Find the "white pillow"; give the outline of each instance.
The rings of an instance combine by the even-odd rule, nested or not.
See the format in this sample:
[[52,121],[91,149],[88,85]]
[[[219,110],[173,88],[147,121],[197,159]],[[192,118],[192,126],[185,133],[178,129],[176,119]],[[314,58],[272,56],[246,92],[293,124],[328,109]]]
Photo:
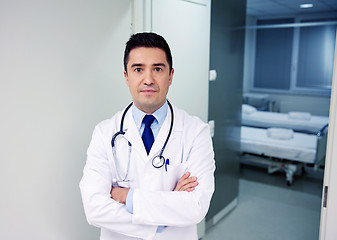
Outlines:
[[268,128],[267,131],[267,136],[270,138],[282,140],[288,140],[293,138],[294,136],[294,131],[292,129],[280,128]]
[[258,110],[254,107],[250,105],[246,104],[242,104],[242,113],[247,114],[251,114],[257,111]]
[[311,114],[308,112],[289,112],[288,114],[289,118],[293,119],[304,120],[310,120],[311,118]]

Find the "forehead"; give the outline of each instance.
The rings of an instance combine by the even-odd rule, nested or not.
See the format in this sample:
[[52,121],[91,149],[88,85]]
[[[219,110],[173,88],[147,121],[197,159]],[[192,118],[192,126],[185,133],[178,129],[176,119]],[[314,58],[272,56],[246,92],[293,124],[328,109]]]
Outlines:
[[129,58],[128,65],[131,64],[137,63],[146,64],[163,63],[163,64],[168,65],[166,58],[166,54],[165,51],[159,48],[158,48],[139,47],[131,50],[129,54]]

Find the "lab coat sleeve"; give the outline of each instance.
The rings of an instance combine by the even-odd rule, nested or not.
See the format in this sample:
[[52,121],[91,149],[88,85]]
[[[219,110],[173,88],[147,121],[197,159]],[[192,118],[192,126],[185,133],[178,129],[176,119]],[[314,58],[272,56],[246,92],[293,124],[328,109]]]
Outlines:
[[190,150],[186,162],[188,166],[186,170],[191,172],[191,176],[196,176],[198,180],[199,184],[193,192],[180,191],[149,191],[145,189],[135,189],[133,197],[134,197],[133,206],[133,223],[140,223],[152,225],[177,226],[185,226],[199,223],[205,216],[209,207],[211,198],[214,191],[214,174],[215,168],[213,147],[208,125],[203,124],[201,129],[193,129],[194,135],[188,135],[193,138],[191,146],[187,148]]
[[87,153],[87,161],[83,172],[83,176],[80,183],[80,187],[84,208],[88,223],[97,227],[102,228],[125,235],[135,237],[147,239],[151,239],[155,233],[157,226],[146,226],[132,223],[132,215],[126,209],[125,205],[117,202],[112,199],[110,195],[112,179],[111,167],[108,160],[100,127],[96,127],[89,147]]

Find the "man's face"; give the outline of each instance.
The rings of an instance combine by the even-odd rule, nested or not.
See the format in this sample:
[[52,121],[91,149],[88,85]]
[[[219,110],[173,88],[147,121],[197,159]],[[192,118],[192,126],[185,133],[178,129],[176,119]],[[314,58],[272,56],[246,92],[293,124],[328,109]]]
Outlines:
[[170,84],[171,86],[174,69],[170,71],[165,52],[162,49],[156,48],[139,47],[130,51],[129,58],[127,65],[127,72],[124,71],[124,75],[135,105],[141,110],[146,113],[151,114],[159,108],[165,103]]

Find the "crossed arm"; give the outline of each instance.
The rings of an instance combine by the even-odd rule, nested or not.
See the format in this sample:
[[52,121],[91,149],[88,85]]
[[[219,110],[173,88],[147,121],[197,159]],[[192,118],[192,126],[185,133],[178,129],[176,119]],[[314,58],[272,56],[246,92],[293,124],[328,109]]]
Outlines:
[[[192,192],[198,184],[197,179],[196,177],[192,176],[190,176],[190,172],[187,172],[179,179],[175,188],[173,191],[183,191]],[[130,189],[129,188],[113,187],[112,188],[110,193],[111,197],[111,198],[120,203],[125,204],[126,202],[127,195]]]
[[[108,231],[115,232],[119,234],[140,238],[152,238],[159,226],[185,226],[197,223],[204,217],[209,207],[210,200],[214,189],[214,179],[213,175],[215,167],[214,162],[214,154],[212,150],[211,139],[209,136],[209,129],[205,127],[198,131],[192,146],[185,146],[189,153],[189,159],[194,159],[194,161],[186,161],[187,168],[190,173],[187,173],[181,177],[172,191],[153,191],[145,189],[134,189],[133,196],[133,215],[128,211],[126,207],[120,205],[125,203],[129,192],[128,188],[111,187],[111,173],[107,153],[104,142],[104,135],[100,128],[96,128],[94,132],[92,141],[88,149],[88,158],[84,170],[80,185],[84,208],[89,224],[99,227]],[[165,214],[159,214],[158,209],[162,209],[165,205]]]

